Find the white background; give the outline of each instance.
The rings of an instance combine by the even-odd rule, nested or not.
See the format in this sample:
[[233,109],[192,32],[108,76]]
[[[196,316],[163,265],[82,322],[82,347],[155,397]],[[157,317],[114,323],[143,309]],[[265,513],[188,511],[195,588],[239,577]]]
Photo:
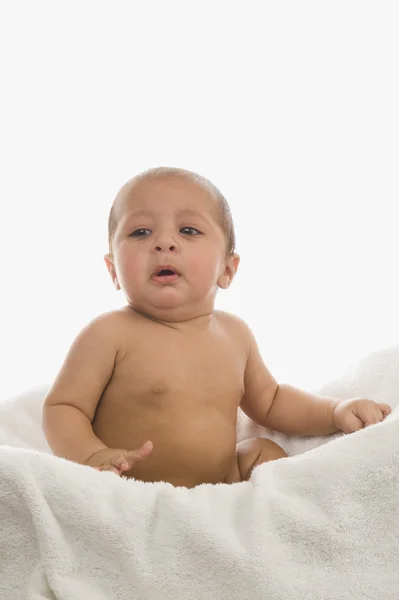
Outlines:
[[348,364],[377,347],[399,343],[398,239],[399,93],[399,23],[397,2],[341,1],[227,2],[51,1],[17,2],[0,3],[1,92],[0,97],[1,306],[0,321],[0,398],[52,380],[78,330],[96,315],[123,304],[123,297],[113,289],[102,258],[107,249],[107,215],[115,193],[125,180],[143,169],[161,165],[179,166],[199,172],[213,181],[229,199],[235,220],[242,267],[231,289],[219,295],[218,306],[237,313],[252,325],[266,362],[279,380],[310,389],[335,376]]

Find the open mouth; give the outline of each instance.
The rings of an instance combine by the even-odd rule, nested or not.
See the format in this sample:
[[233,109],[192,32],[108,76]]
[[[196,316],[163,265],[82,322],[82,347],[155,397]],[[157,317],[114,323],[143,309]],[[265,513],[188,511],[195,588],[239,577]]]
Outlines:
[[169,265],[161,265],[156,268],[151,278],[156,281],[161,283],[166,282],[172,282],[179,278],[180,274],[173,266]]

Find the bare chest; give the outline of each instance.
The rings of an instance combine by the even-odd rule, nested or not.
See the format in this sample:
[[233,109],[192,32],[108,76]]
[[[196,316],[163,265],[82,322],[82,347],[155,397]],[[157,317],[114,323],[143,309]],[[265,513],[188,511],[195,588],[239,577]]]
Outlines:
[[132,335],[126,332],[127,338],[123,355],[115,367],[113,375],[101,399],[93,425],[94,432],[108,447],[123,448],[137,448],[147,440],[152,440],[154,447],[153,453],[145,462],[136,466],[133,476],[144,481],[169,481],[177,485],[190,485],[205,482],[221,482],[230,465],[235,450],[237,409],[244,393],[244,375],[246,359],[246,350],[237,338],[225,331],[189,333],[157,327],[150,325],[141,331],[136,328]]
[[148,407],[152,404],[158,404],[168,397],[184,398],[187,403],[191,397],[197,404],[200,397],[201,403],[214,402],[216,398],[228,398],[238,406],[244,390],[245,350],[227,335],[205,334],[189,337],[173,331],[162,336],[152,335],[136,338],[132,344],[128,344],[125,356],[121,362],[116,366],[112,382],[112,392],[118,391],[117,395],[136,399],[140,404],[140,398]]

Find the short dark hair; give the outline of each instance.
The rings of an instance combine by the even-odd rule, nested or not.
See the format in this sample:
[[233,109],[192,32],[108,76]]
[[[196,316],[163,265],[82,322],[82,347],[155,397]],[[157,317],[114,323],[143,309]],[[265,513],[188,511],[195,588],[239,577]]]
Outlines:
[[124,184],[117,194],[110,211],[108,221],[108,236],[109,250],[112,255],[112,242],[117,223],[115,215],[115,205],[122,192],[134,182],[149,178],[153,178],[165,176],[174,176],[187,178],[199,183],[210,191],[215,197],[218,203],[220,218],[220,224],[226,238],[227,244],[227,254],[230,255],[234,253],[236,243],[234,225],[230,208],[228,202],[215,185],[204,177],[194,172],[180,168],[170,167],[156,167],[145,171],[137,175]]

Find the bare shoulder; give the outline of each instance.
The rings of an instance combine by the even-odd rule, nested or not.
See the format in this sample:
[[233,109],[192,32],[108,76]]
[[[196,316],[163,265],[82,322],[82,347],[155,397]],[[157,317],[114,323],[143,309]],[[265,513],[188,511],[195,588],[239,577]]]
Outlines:
[[253,335],[247,323],[242,319],[234,314],[218,310],[215,312],[215,316],[220,326],[225,329],[226,333],[230,336],[235,339],[249,351],[249,349]]
[[81,409],[88,417],[92,418],[100,397],[113,375],[115,366],[124,360],[130,332],[127,324],[133,322],[129,318],[129,314],[122,310],[118,310],[99,315],[90,321],[80,332],[76,337],[66,356],[55,380],[46,398],[47,405],[56,404],[69,404]]
[[114,339],[126,332],[126,327],[130,326],[134,326],[135,322],[139,323],[139,320],[133,311],[122,308],[97,315],[85,326],[84,331],[107,335]]
[[243,330],[250,331],[248,324],[241,318],[234,314],[226,311],[218,310],[214,310],[214,314],[220,323],[224,323],[227,327]]
[[116,340],[123,330],[124,323],[126,323],[127,317],[117,310],[98,315],[86,324],[82,329],[79,335],[82,336],[103,339],[103,341],[107,340],[111,343]]
[[123,346],[125,341],[132,338],[136,329],[140,327],[141,323],[140,317],[130,309],[121,308],[97,315],[84,328],[80,333],[108,343],[106,345],[115,345],[119,347]]

